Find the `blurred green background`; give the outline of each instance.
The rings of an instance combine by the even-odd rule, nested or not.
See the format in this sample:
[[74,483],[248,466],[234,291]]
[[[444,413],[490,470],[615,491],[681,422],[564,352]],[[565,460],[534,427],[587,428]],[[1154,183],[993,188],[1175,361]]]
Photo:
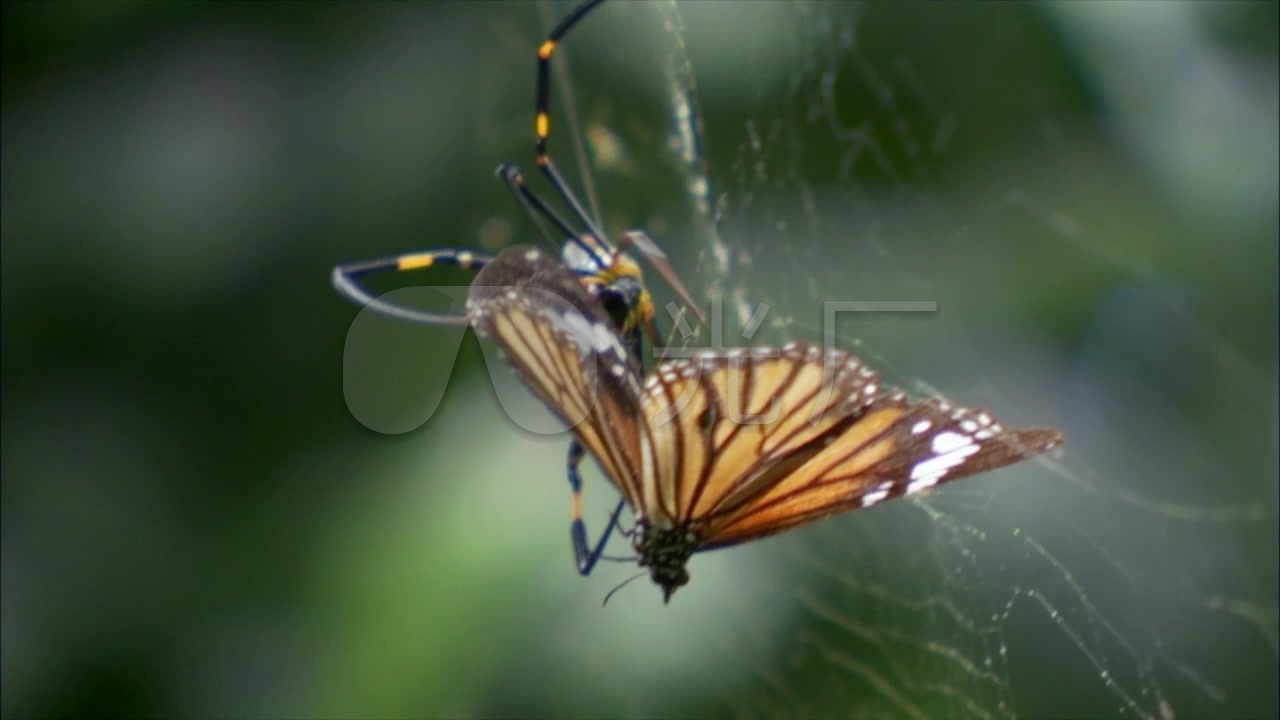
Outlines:
[[[633,567],[610,564],[585,581],[572,572],[562,438],[534,434],[505,419],[474,338],[364,317],[330,290],[329,269],[343,261],[440,246],[496,248],[538,237],[492,174],[499,161],[532,166],[533,50],[568,2],[212,3],[8,2],[3,5],[2,169],[3,303],[2,706],[4,716],[394,717],[605,716],[936,717],[1275,717],[1277,701],[1277,3],[877,4],[781,2],[608,3],[579,28],[559,54],[552,150],[578,186],[596,189],[607,229],[645,226],[670,253],[696,297],[724,293],[731,326],[759,300],[772,308],[760,341],[821,340],[824,299],[938,300],[941,311],[926,318],[841,320],[838,337],[904,387],[994,409],[1009,424],[1056,424],[1069,439],[1057,456],[692,561],[693,582],[666,607],[646,580],[599,602]],[[449,381],[441,405],[421,427],[394,435],[368,430],[347,404],[402,422]],[[616,495],[593,470],[586,490],[595,529]],[[690,99],[703,122],[693,147],[680,111]],[[405,280],[466,285],[466,273],[443,272]]]

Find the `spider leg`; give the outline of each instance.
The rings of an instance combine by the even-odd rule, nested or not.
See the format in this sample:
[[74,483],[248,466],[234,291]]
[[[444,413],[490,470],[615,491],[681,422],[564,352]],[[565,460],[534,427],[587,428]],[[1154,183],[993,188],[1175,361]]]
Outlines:
[[[605,0],[589,0],[579,5],[556,25],[537,51],[537,85],[535,103],[536,162],[559,196],[572,211],[573,216],[598,240],[603,243],[607,242],[606,236],[581,203],[558,171],[547,150],[550,128],[549,102],[550,98],[550,59],[558,45],[574,26]],[[583,248],[602,266],[608,266],[610,258],[604,257],[600,248],[592,248],[583,243]]]
[[430,268],[436,265],[454,265],[467,270],[477,270],[494,258],[491,254],[466,250],[439,249],[342,264],[334,268],[331,277],[333,286],[340,295],[357,304],[394,318],[434,325],[466,325],[469,321],[465,314],[455,315],[429,312],[384,301],[361,285],[360,278],[370,275],[393,272],[403,272]]
[[580,574],[584,576],[589,575],[598,561],[602,558],[604,549],[612,533],[617,526],[620,515],[626,503],[625,499],[621,499],[611,514],[608,524],[593,549],[589,548],[585,524],[582,518],[581,493],[581,481],[578,468],[584,456],[584,448],[575,437],[569,448],[567,467],[569,480],[573,494],[572,511],[573,520],[571,530],[575,559]]
[[540,218],[548,222],[569,241],[582,245],[578,238],[578,232],[569,226],[567,222],[525,184],[521,173],[518,167],[504,164],[497,168],[496,174],[504,183],[520,203],[530,217],[536,220]]

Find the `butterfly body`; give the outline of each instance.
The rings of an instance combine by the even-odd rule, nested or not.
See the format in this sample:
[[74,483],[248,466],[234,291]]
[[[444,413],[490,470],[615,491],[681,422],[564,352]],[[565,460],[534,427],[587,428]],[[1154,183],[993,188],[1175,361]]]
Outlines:
[[640,566],[649,569],[651,578],[663,591],[664,601],[668,601],[676,589],[687,584],[690,576],[687,570],[687,563],[701,543],[700,534],[695,530],[680,527],[666,528],[658,526],[641,517],[634,532],[633,547],[637,554],[637,561]]

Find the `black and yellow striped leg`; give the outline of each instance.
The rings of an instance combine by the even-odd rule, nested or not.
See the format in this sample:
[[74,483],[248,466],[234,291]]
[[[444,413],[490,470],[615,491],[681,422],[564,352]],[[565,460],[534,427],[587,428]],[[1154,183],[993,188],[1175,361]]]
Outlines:
[[429,268],[438,264],[455,265],[466,270],[477,270],[493,259],[494,255],[466,250],[442,249],[343,264],[333,268],[332,283],[339,294],[355,303],[391,317],[435,325],[465,325],[469,321],[465,314],[455,315],[432,313],[384,301],[373,294],[359,282],[360,278],[370,275],[389,272],[402,272]]
[[585,576],[589,574],[600,559],[609,538],[617,526],[620,515],[626,503],[625,499],[620,500],[611,515],[608,524],[594,548],[589,549],[585,524],[582,519],[581,482],[578,468],[584,456],[584,448],[575,438],[569,447],[567,464],[568,476],[572,491],[572,512],[573,518],[571,532],[575,557],[579,573]]
[[549,105],[550,93],[550,58],[565,35],[591,11],[605,0],[588,0],[577,7],[553,29],[537,52],[537,84],[535,108],[536,162],[564,202],[572,209],[574,217],[581,222],[594,237],[603,240],[605,236],[597,224],[586,211],[557,170],[547,151],[547,147],[550,130]]

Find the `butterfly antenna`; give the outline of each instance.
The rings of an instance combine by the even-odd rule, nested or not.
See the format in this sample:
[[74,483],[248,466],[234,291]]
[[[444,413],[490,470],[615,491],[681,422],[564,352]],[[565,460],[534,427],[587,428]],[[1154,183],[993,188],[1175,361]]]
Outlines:
[[602,602],[602,607],[606,605],[612,596],[621,589],[633,581],[645,575],[647,571],[641,571],[620,583],[607,593]]

